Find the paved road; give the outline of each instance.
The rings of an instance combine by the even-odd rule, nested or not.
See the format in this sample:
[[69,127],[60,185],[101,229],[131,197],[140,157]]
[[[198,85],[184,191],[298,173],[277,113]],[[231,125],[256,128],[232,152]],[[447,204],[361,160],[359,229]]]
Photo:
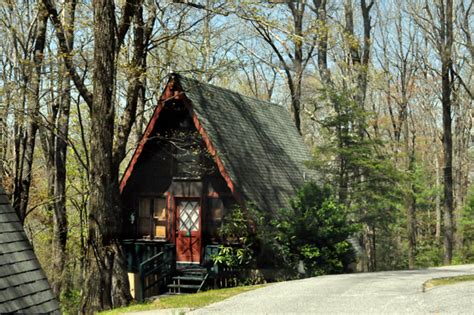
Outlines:
[[194,311],[188,314],[207,314],[211,313],[228,314],[277,314],[300,313],[321,314],[474,314],[474,282],[468,282],[438,287],[422,292],[422,284],[429,279],[467,274],[474,274],[474,265],[464,265],[412,271],[398,271],[342,275],[326,276],[274,284],[264,288],[244,293],[221,302]]

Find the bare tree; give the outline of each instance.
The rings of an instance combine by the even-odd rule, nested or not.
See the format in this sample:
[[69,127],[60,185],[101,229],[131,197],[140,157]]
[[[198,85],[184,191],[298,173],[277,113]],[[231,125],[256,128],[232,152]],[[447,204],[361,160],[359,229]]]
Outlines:
[[[40,131],[41,141],[46,162],[46,169],[48,176],[48,192],[53,215],[53,236],[52,259],[53,263],[52,284],[53,291],[59,296],[63,287],[66,261],[66,248],[68,236],[68,224],[66,204],[66,157],[68,145],[68,139],[69,119],[71,103],[71,83],[69,74],[63,62],[60,62],[58,72],[58,77],[56,81],[53,75],[54,64],[50,66],[50,72],[51,80],[50,84],[51,94],[54,86],[58,85],[58,93],[57,97],[52,95],[49,104],[48,112],[49,114]],[[64,34],[69,51],[72,51],[74,43],[74,25],[76,5],[76,0],[64,0],[61,19],[65,29]],[[58,60],[61,61],[62,57],[59,53]],[[64,58],[71,58],[70,54]]]
[[[89,183],[91,192],[89,201],[88,238],[85,272],[86,289],[83,295],[83,311],[88,312],[115,307],[126,304],[131,298],[128,286],[124,256],[119,241],[122,226],[118,179],[118,169],[124,153],[130,131],[135,119],[138,95],[138,79],[134,80],[129,90],[131,94],[118,127],[117,139],[114,146],[115,112],[115,80],[118,55],[136,11],[141,5],[140,1],[129,0],[124,3],[120,21],[116,22],[114,1],[102,0],[93,2],[94,22],[93,26],[94,42],[94,53],[93,92],[91,93],[77,73],[70,54],[72,49],[68,44],[65,29],[51,0],[43,0],[47,8],[55,28],[60,50],[64,57],[64,63],[77,89],[90,108],[91,134],[95,135],[90,140],[90,165]],[[136,64],[141,65],[143,61],[139,54]]]
[[22,223],[26,217],[29,198],[29,193],[32,177],[32,172],[33,158],[36,142],[36,136],[38,128],[40,99],[40,92],[41,72],[43,61],[43,54],[46,42],[46,33],[48,17],[44,6],[40,2],[37,6],[37,11],[38,17],[36,21],[33,52],[32,57],[32,69],[27,79],[28,85],[27,97],[28,101],[27,116],[26,118],[27,122],[26,131],[21,143],[22,148],[20,161],[19,172],[16,178],[13,196],[13,205]]
[[[394,25],[383,25],[379,26],[381,46],[381,63],[387,79],[387,105],[392,128],[393,141],[397,146],[395,150],[404,151],[405,158],[404,165],[408,177],[406,181],[405,203],[407,222],[408,254],[408,266],[411,270],[415,266],[416,244],[416,205],[412,181],[415,164],[415,137],[416,130],[409,128],[412,102],[414,81],[418,68],[418,45],[417,30],[408,16],[403,15],[404,4],[398,0],[393,18],[395,20]],[[379,21],[384,20],[379,8]],[[394,35],[389,37],[389,31]],[[403,134],[403,143],[400,142]]]
[[[309,10],[305,1],[290,2],[286,5],[288,5],[292,27],[289,35],[282,31],[278,35],[279,29],[272,27],[276,22],[270,22],[267,18],[248,16],[241,16],[250,21],[255,30],[274,52],[279,60],[280,66],[285,74],[288,87],[290,91],[292,115],[297,129],[301,134],[301,113],[302,107],[301,100],[303,76],[306,68],[313,55],[316,45],[317,33],[308,31],[311,29],[311,23],[305,23],[305,16]],[[310,35],[305,34],[310,33]]]
[[[450,264],[452,260],[453,250],[454,233],[453,214],[454,210],[453,197],[453,168],[452,163],[453,159],[452,128],[452,93],[453,75],[452,71],[453,63],[452,57],[453,51],[453,0],[443,0],[438,2],[436,7],[440,20],[438,31],[438,50],[441,61],[441,69],[442,95],[441,99],[443,112],[443,141],[444,163],[444,251],[444,260],[445,264]],[[431,14],[427,5],[425,8],[428,14]]]
[[444,262],[447,264],[451,263],[453,252],[454,234],[455,228],[453,220],[454,209],[453,194],[453,156],[452,113],[452,95],[454,78],[453,67],[453,48],[454,40],[453,25],[454,21],[452,0],[436,0],[434,7],[430,2],[426,1],[422,2],[423,13],[416,12],[416,9],[412,9],[412,13],[416,20],[427,36],[435,49],[441,63],[439,74],[441,85],[441,97],[443,128],[443,133],[442,137],[444,164],[443,171],[444,183],[443,187],[444,201]]

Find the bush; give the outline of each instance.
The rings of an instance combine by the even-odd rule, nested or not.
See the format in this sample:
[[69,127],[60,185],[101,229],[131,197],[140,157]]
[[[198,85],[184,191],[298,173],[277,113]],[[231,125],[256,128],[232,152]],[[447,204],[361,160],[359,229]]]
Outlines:
[[221,234],[222,239],[238,241],[241,246],[223,245],[220,250],[219,254],[214,257],[215,262],[237,268],[248,267],[256,263],[261,266],[287,269],[294,277],[305,276],[312,276],[333,273],[340,273],[348,270],[348,265],[353,262],[355,258],[351,246],[347,240],[357,229],[356,225],[349,222],[344,207],[336,203],[328,187],[321,188],[314,183],[307,183],[297,194],[291,202],[291,209],[282,209],[274,213],[259,211],[254,207],[250,207],[244,211],[238,207],[225,218]]
[[69,290],[65,292],[62,292],[60,298],[61,306],[61,310],[63,314],[78,314],[80,313],[81,301],[81,297],[80,290]]
[[316,183],[308,183],[300,190],[291,202],[291,209],[281,210],[278,220],[272,220],[275,228],[275,239],[278,245],[284,249],[288,266],[300,274],[307,276],[346,272],[349,264],[353,262],[355,257],[348,238],[357,231],[357,226],[349,222],[346,209],[341,205],[337,204],[328,187],[320,188]]
[[[255,236],[251,231],[249,224],[249,219],[240,207],[235,207],[224,219],[223,225],[219,231],[220,237],[223,241],[224,244],[220,246],[218,254],[213,256],[212,258],[215,263],[225,266],[238,269],[248,267],[255,262],[254,248]],[[250,213],[254,213],[253,207]]]
[[457,254],[460,263],[474,263],[474,185],[469,188],[469,190],[465,205],[462,210],[462,217],[459,228],[463,236],[463,242],[462,247]]
[[418,241],[417,246],[417,253],[415,263],[417,267],[426,268],[430,267],[443,266],[443,247],[434,239],[429,239],[427,240],[422,240]]

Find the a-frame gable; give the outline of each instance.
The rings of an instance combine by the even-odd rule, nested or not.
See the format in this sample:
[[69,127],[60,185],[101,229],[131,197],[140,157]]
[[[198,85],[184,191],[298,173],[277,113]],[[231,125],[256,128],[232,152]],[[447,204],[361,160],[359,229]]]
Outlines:
[[232,91],[175,74],[170,78],[157,107],[123,177],[120,187],[123,191],[144,147],[155,128],[160,113],[166,102],[174,99],[182,102],[189,112],[196,129],[202,137],[209,152],[235,198],[243,205],[243,200],[252,202],[262,210],[273,211],[290,206],[289,201],[307,179],[317,180],[318,176],[314,171],[307,168],[304,163],[311,159],[311,154],[297,130],[287,109],[282,106],[242,95]]
[[146,144],[155,128],[156,123],[159,117],[160,112],[164,107],[166,101],[174,99],[180,96],[179,92],[173,89],[174,84],[172,83],[172,79],[170,79],[163,92],[160,98],[158,105],[155,109],[153,114],[141,138],[137,147],[134,152],[130,161],[122,177],[120,184],[120,192],[123,192],[128,180],[130,177],[139,158],[143,151]]
[[237,189],[237,188],[226,169],[223,162],[219,156],[217,151],[205,129],[203,127],[198,117],[193,109],[193,103],[186,97],[186,93],[183,90],[176,76],[171,75],[169,80],[163,92],[158,105],[155,109],[153,114],[137,147],[125,171],[120,184],[120,191],[123,192],[128,180],[131,176],[140,156],[142,153],[148,140],[152,137],[161,112],[168,101],[175,100],[183,101],[182,102],[189,112],[195,127],[203,139],[207,149],[216,164],[219,171],[233,195],[236,201],[243,205],[243,200]]

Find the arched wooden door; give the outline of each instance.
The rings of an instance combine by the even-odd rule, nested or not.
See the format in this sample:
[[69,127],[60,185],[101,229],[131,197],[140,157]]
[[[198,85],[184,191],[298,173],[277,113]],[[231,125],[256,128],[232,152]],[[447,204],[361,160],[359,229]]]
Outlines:
[[200,263],[201,257],[201,204],[199,198],[176,198],[176,213],[177,217],[176,232],[176,258],[177,262],[186,263]]

